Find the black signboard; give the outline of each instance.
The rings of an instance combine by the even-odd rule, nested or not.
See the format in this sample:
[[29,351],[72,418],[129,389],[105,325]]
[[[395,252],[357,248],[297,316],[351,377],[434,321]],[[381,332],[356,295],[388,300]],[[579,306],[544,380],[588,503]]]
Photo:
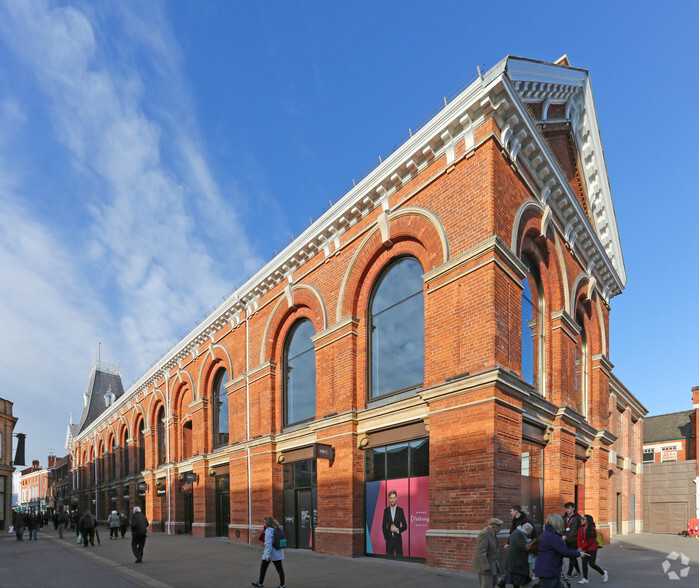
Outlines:
[[112,489],[108,490],[108,496],[112,497],[116,497],[116,489]]
[[196,474],[192,472],[188,472],[184,474],[184,478],[185,482],[191,483],[197,481],[197,474]]
[[315,457],[318,459],[327,459],[331,461],[334,460],[335,453],[334,449],[331,445],[316,443],[315,446]]
[[164,487],[158,487],[156,490],[156,495],[162,497],[164,497],[166,494],[166,488]]

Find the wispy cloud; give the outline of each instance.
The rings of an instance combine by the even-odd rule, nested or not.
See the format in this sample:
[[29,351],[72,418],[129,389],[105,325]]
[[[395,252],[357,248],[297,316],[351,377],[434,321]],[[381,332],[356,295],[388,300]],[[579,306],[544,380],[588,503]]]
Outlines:
[[[68,381],[86,382],[89,364],[84,352],[100,336],[129,379],[135,379],[232,287],[236,277],[246,274],[259,263],[236,213],[235,201],[246,196],[220,188],[210,168],[197,129],[197,117],[180,74],[180,50],[158,6],[150,4],[144,15],[124,7],[58,5],[53,3],[10,1],[0,11],[0,34],[13,55],[31,73],[46,102],[54,139],[64,146],[72,169],[70,204],[73,214],[85,216],[85,224],[77,234],[66,234],[32,216],[30,200],[41,197],[18,189],[22,179],[9,173],[4,180],[3,205],[0,268],[14,277],[3,284],[1,313],[13,332],[25,333],[38,322],[55,334],[42,351],[60,356],[53,369],[74,371]],[[22,125],[22,96],[10,92],[0,98],[0,111],[5,125]],[[2,359],[2,370],[13,364],[24,370],[31,365],[31,335]],[[1,154],[5,169],[22,169],[8,144]],[[61,366],[65,353],[72,354],[72,364]]]

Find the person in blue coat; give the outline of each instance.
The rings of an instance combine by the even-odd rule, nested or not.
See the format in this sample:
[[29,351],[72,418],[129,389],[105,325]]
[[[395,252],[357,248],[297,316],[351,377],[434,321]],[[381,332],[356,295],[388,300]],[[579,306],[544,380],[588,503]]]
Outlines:
[[252,583],[252,586],[262,588],[265,575],[270,562],[274,564],[279,576],[280,585],[279,588],[285,588],[285,576],[282,563],[284,556],[283,548],[278,550],[273,547],[273,543],[274,529],[279,526],[276,520],[272,516],[264,517],[265,530],[264,533],[264,548],[260,570],[259,580]]
[[576,558],[587,555],[583,550],[572,550],[567,547],[562,537],[565,531],[562,517],[557,514],[551,514],[547,517],[544,530],[539,539],[538,553],[535,564],[535,572],[540,581],[539,588],[561,588],[561,574],[564,558]]

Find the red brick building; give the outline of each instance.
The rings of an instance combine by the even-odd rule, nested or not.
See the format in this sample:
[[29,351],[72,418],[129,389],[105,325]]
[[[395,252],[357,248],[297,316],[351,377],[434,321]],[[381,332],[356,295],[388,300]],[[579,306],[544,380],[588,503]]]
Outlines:
[[39,460],[33,460],[32,466],[21,471],[20,486],[18,501],[18,506],[27,511],[36,513],[40,512],[44,512],[53,507],[52,469],[55,464],[55,456],[49,456],[49,460],[47,468],[41,468]]
[[677,461],[696,460],[699,443],[697,439],[697,419],[699,415],[699,387],[694,387],[692,391],[693,397],[693,408],[689,410],[666,414],[647,417],[645,423],[643,442],[643,457],[644,463],[660,463]]
[[[477,533],[491,516],[508,517],[510,504],[522,503],[537,521],[577,495],[607,533],[616,515],[613,469],[618,469],[613,420],[620,404],[611,387],[609,315],[611,299],[623,291],[626,276],[588,72],[569,66],[565,58],[554,64],[509,57],[453,97],[316,222],[237,291],[127,391],[108,402],[103,388],[86,394],[85,419],[69,428],[68,445],[74,466],[75,498],[83,509],[93,501],[100,519],[110,510],[143,505],[156,530],[227,536],[238,542],[256,542],[265,514],[284,522],[290,546],[349,556],[397,551],[436,567],[470,569]],[[381,526],[394,489],[408,526],[388,548]],[[640,442],[621,464],[637,476]],[[623,402],[640,406],[626,390]]]

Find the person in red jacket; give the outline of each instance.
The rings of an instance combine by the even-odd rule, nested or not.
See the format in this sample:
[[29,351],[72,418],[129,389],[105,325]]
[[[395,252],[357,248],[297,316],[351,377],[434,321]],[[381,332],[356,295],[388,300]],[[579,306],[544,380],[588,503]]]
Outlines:
[[582,584],[589,584],[588,575],[588,566],[594,569],[602,575],[602,579],[605,584],[608,580],[607,571],[602,570],[596,563],[596,558],[599,547],[597,541],[597,531],[592,515],[584,515],[581,526],[578,531],[577,541],[579,549],[587,552],[589,557],[583,559],[582,563],[583,571],[583,578],[577,583]]

